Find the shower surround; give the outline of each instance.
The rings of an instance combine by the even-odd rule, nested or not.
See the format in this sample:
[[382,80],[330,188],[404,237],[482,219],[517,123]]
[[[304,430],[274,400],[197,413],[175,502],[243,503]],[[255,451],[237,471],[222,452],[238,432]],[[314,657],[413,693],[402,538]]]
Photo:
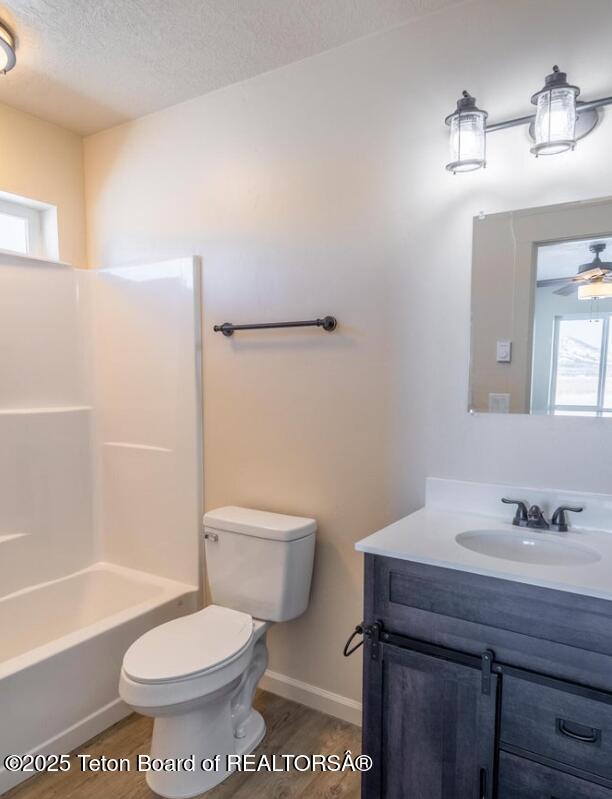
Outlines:
[[[65,753],[130,712],[118,699],[117,685],[122,656],[127,646],[147,629],[196,608],[199,590],[199,527],[202,505],[200,338],[200,273],[196,259],[186,258],[154,264],[82,272],[62,264],[0,253],[0,419],[0,672],[0,718],[11,720],[0,735],[0,751],[13,754]],[[0,793],[31,775],[0,770]]]

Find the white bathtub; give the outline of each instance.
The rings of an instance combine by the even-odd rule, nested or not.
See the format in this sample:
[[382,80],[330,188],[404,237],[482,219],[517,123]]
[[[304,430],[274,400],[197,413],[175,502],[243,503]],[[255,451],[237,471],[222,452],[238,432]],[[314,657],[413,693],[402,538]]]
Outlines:
[[[101,563],[61,579],[16,592],[0,599],[0,764],[7,754],[65,754],[131,712],[118,698],[118,678],[124,652],[135,639],[152,627],[197,609],[197,591],[195,587],[109,564]],[[0,794],[30,775],[8,772],[0,766]]]

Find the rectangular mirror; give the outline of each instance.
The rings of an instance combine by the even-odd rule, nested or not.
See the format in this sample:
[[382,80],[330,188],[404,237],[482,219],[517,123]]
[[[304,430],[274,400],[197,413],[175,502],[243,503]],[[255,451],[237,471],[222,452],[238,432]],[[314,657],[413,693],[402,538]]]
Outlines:
[[612,198],[529,209],[474,218],[472,273],[472,310],[469,411],[490,412],[593,416],[612,416]]

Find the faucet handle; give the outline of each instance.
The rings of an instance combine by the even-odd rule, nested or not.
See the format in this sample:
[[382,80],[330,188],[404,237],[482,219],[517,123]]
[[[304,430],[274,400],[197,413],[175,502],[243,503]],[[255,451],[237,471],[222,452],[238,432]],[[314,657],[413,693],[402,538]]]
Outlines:
[[526,503],[521,500],[517,500],[504,497],[500,500],[505,504],[515,504],[517,507],[512,524],[516,526],[526,526],[528,521],[528,509]]
[[566,514],[566,512],[582,512],[584,508],[576,506],[560,506],[555,511],[551,520],[551,525],[560,532],[568,532],[568,524]]

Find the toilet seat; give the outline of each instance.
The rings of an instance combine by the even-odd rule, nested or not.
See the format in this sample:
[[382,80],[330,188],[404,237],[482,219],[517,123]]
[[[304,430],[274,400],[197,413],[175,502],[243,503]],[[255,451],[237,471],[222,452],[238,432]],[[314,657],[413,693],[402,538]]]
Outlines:
[[252,617],[248,614],[215,605],[211,605],[201,611],[171,621],[149,631],[134,643],[126,652],[123,663],[123,673],[133,682],[143,684],[159,684],[180,682],[197,678],[226,666],[240,657],[251,644],[254,626]]

